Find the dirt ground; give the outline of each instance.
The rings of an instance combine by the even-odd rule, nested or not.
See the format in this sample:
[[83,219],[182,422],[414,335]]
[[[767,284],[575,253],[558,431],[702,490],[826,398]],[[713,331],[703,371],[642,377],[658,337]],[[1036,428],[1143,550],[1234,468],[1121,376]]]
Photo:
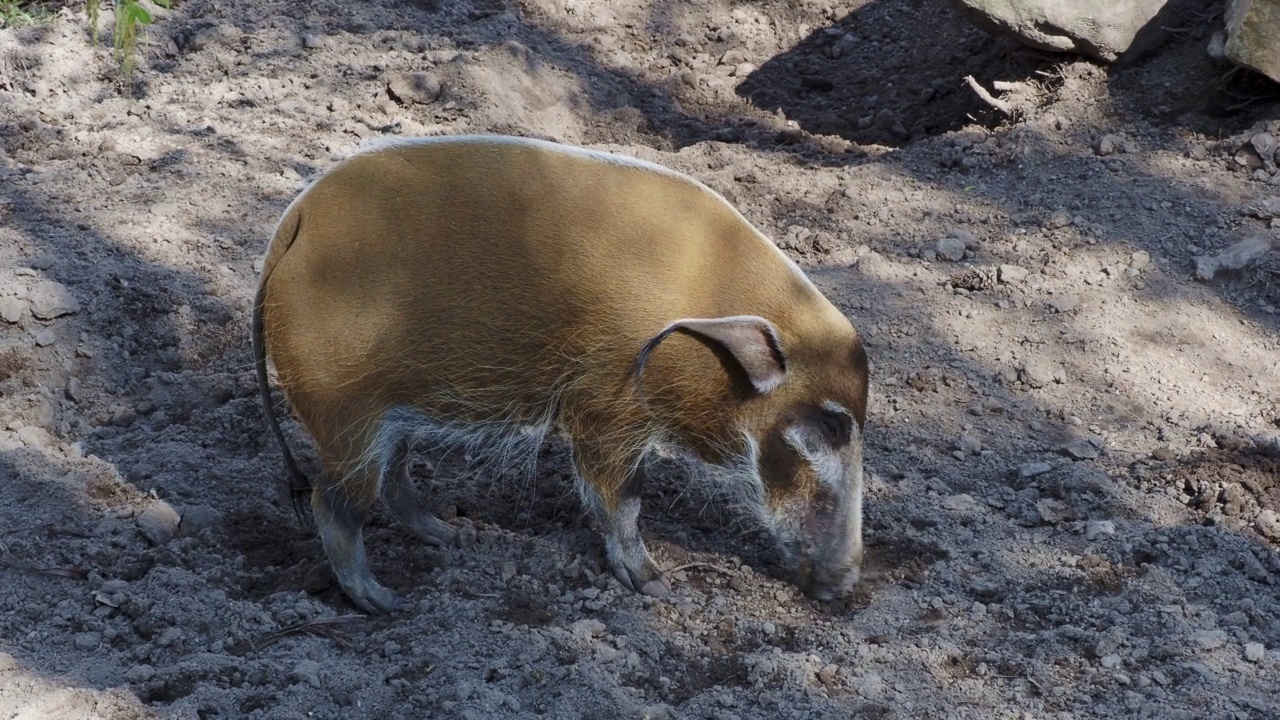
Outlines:
[[[64,11],[38,27],[0,30],[0,715],[4,718],[1097,718],[1280,718],[1280,261],[1205,283],[1195,280],[1194,259],[1251,236],[1280,237],[1280,175],[1248,143],[1258,132],[1280,137],[1280,92],[1204,56],[1210,12],[1191,17],[1156,54],[1113,69],[1028,50],[968,27],[943,1],[377,0],[362,3],[187,0],[148,27],[136,87],[121,88],[108,53],[91,47],[83,13]],[[458,548],[425,548],[381,515],[368,532],[374,572],[414,604],[391,618],[361,617],[332,584],[317,538],[297,526],[276,492],[282,458],[265,428],[250,365],[248,318],[259,259],[278,216],[305,181],[369,137],[511,132],[632,154],[690,173],[721,192],[800,263],[866,336],[873,372],[868,431],[868,579],[849,600],[815,604],[789,585],[766,537],[666,465],[646,493],[642,527],[661,565],[678,569],[670,599],[646,599],[622,589],[602,564],[602,544],[579,510],[562,448],[547,446],[534,484],[469,474],[461,457],[422,455],[413,472],[437,510],[464,528]],[[998,115],[962,82],[970,73],[982,84],[1008,80],[1018,117]]]

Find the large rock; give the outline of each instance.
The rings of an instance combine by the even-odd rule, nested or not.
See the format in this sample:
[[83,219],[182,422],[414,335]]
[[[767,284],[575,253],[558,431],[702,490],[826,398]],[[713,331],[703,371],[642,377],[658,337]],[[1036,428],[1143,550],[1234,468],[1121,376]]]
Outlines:
[[1138,54],[1162,42],[1167,35],[1156,17],[1171,0],[951,0],[952,4],[974,23],[990,32],[1011,36],[1033,47],[1051,51],[1074,52],[1109,62],[1127,52]]
[[1280,82],[1280,0],[1231,0],[1228,4],[1226,14],[1226,37],[1224,53],[1230,60],[1266,75],[1274,81]]

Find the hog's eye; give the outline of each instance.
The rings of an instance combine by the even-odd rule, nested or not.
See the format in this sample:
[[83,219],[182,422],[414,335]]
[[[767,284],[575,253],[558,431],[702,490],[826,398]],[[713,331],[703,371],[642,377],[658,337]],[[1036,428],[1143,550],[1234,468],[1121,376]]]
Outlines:
[[834,448],[843,447],[851,442],[852,432],[852,418],[846,413],[833,411],[825,408],[818,411],[818,426],[825,440]]

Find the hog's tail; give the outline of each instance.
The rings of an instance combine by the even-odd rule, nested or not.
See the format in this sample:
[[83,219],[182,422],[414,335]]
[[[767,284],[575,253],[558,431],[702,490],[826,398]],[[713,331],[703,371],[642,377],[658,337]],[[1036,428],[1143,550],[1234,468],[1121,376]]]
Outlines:
[[266,420],[282,451],[287,473],[285,488],[299,523],[305,526],[309,524],[308,506],[312,483],[299,467],[287,443],[278,420],[272,400],[268,377],[263,310],[267,283],[275,264],[296,238],[300,224],[299,212],[292,207],[287,210],[278,227],[269,248],[264,264],[252,311],[252,349],[258,384]]

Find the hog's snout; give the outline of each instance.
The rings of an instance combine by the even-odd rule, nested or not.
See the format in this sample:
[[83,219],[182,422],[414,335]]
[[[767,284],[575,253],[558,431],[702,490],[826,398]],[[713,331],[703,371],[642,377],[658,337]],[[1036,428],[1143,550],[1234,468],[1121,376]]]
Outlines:
[[854,487],[849,494],[834,495],[823,493],[811,500],[806,511],[796,540],[787,547],[796,565],[796,583],[808,596],[821,601],[831,601],[850,591],[860,580],[863,557],[861,530],[861,498],[860,487]]

